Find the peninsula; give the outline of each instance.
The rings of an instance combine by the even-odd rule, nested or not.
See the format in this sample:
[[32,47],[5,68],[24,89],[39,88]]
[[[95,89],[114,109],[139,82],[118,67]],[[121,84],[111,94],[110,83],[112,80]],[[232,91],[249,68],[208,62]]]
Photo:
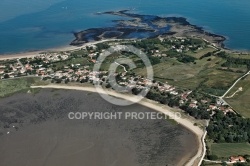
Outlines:
[[124,10],[120,11],[113,11],[101,13],[97,13],[100,15],[108,14],[109,15],[114,15],[119,16],[127,19],[115,20],[112,21],[116,24],[111,27],[97,28],[93,28],[78,32],[74,33],[76,39],[70,43],[76,46],[93,41],[98,41],[112,38],[113,39],[136,39],[151,38],[160,37],[164,38],[169,37],[199,37],[203,38],[217,46],[224,46],[223,42],[224,42],[226,38],[220,35],[214,34],[206,31],[201,27],[196,26],[189,23],[186,18],[180,17],[162,17],[150,15],[144,15],[129,13],[129,10]]

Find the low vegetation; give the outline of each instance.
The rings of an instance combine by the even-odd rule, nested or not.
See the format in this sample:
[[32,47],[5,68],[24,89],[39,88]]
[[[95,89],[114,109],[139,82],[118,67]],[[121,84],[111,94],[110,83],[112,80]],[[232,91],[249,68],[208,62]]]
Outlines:
[[231,156],[236,156],[241,155],[243,156],[250,155],[250,144],[246,143],[213,143],[209,149],[210,149],[210,154],[212,155],[216,155],[217,157],[223,159],[221,158],[227,159]]
[[[250,76],[244,78],[239,82],[237,84],[230,92],[227,96],[231,97],[229,98],[224,99],[239,113],[243,116],[247,118],[250,118],[250,109],[249,111],[250,105]],[[238,90],[240,90],[236,93],[234,93]],[[238,89],[241,88],[241,90]]]
[[31,77],[27,78],[29,77],[25,78],[21,78],[5,80],[0,80],[0,97],[5,97],[11,95],[11,94],[19,92],[24,90],[28,90],[31,84],[33,84],[41,79],[39,78]]

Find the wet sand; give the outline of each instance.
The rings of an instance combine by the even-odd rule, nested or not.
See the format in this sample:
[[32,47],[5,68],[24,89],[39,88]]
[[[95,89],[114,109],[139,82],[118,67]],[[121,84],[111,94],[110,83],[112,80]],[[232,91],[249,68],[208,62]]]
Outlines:
[[66,166],[70,165],[107,166],[113,165],[126,166],[169,165],[182,165],[196,154],[198,147],[197,138],[193,133],[180,125],[166,120],[149,120],[145,119],[141,120],[130,119],[106,120],[93,120],[88,119],[82,120],[68,120],[68,112],[133,112],[137,111],[144,112],[148,112],[153,110],[137,104],[131,106],[123,107],[115,106],[105,101],[96,93],[68,90],[60,90],[44,89],[36,94],[19,94],[6,98],[0,100],[0,132],[2,133],[0,137],[0,166],[6,166],[18,165],[37,166],[53,166],[57,165]]

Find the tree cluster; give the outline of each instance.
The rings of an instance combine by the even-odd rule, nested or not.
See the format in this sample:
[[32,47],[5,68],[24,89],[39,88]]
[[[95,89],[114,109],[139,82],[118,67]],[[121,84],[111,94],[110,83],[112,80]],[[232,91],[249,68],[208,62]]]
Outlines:
[[236,114],[232,112],[227,113],[226,115],[221,111],[216,111],[216,112],[211,119],[209,126],[207,127],[208,137],[218,143],[233,143],[246,142],[250,142],[250,119],[243,118],[239,115]]

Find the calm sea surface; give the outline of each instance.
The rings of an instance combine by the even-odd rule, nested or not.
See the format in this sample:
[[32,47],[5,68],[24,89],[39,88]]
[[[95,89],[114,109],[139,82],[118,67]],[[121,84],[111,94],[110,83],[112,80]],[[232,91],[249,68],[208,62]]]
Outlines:
[[173,1],[167,0],[159,0],[155,1],[149,0],[121,0],[117,1],[109,0],[93,0],[89,1],[85,0],[45,0],[41,1],[33,0],[0,0],[0,54],[7,53],[12,53],[50,48],[66,45],[70,43],[74,38],[72,32],[83,30],[87,28],[110,26],[112,25],[111,19],[118,19],[118,17],[110,16],[102,16],[94,15],[95,12],[126,9],[133,9],[133,12],[141,14],[149,14],[163,16],[182,16],[187,18],[192,23],[203,27],[208,31],[223,35],[227,37],[226,46],[233,49],[243,49],[250,50],[250,0],[244,0],[237,1],[233,0],[212,0],[208,1],[200,0],[177,0]]

